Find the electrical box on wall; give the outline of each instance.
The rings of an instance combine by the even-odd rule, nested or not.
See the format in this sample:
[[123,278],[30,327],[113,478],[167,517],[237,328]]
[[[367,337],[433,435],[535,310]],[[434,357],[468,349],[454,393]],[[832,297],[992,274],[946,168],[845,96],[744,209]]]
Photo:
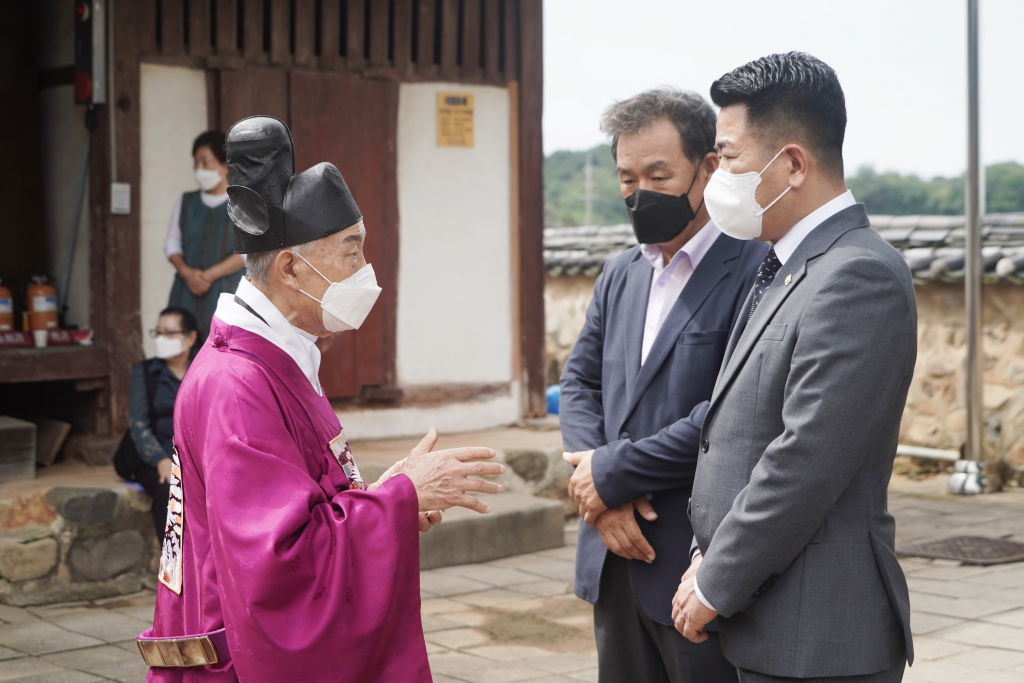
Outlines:
[[74,94],[76,103],[85,104],[103,104],[107,99],[106,50],[106,0],[75,0],[75,42],[74,49],[75,57]]
[[131,212],[131,185],[128,183],[122,183],[116,182],[111,184],[111,213],[115,215],[129,215]]

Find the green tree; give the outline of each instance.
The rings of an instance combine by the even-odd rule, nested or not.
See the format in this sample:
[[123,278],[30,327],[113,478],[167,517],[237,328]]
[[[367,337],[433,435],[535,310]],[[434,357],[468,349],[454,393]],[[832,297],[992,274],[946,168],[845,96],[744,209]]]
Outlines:
[[986,212],[991,213],[1008,213],[1024,211],[1024,165],[1013,162],[1005,162],[986,167]]
[[[585,216],[585,179],[586,151],[557,151],[545,158],[545,225],[566,226],[583,225]],[[592,222],[596,225],[614,225],[628,222],[628,218],[619,189],[614,161],[611,156],[609,144],[597,146],[591,150],[593,167]]]
[[[935,214],[942,215],[961,215],[964,211],[964,193],[965,175],[952,178],[936,177],[926,181],[915,175],[902,175],[894,172],[878,173],[870,166],[862,166],[855,175],[847,178],[847,185],[857,199],[865,204],[869,213],[878,214],[901,215]],[[1014,162],[1005,162],[988,166],[986,170],[986,212],[991,213],[1024,212],[1024,165]]]

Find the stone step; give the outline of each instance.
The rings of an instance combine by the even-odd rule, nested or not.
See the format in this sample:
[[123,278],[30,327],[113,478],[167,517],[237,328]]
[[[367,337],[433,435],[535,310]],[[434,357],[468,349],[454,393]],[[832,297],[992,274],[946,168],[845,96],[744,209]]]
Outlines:
[[493,510],[488,514],[482,514],[463,508],[453,508],[445,511],[441,525],[420,536],[420,563],[423,570],[441,567],[474,563],[564,546],[564,508],[559,501],[534,496],[523,493],[510,492],[481,497]]

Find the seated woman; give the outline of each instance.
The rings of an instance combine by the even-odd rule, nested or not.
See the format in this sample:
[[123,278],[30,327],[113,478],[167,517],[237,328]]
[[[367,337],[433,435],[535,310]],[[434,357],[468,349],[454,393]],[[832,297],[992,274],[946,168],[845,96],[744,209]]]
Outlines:
[[114,460],[115,469],[121,478],[138,483],[153,499],[152,514],[158,541],[163,539],[167,512],[171,466],[174,404],[181,381],[190,363],[192,349],[197,340],[196,317],[184,308],[168,307],[160,313],[156,329],[150,330],[156,344],[156,357],[140,362],[134,366],[129,392],[130,427],[120,445]]

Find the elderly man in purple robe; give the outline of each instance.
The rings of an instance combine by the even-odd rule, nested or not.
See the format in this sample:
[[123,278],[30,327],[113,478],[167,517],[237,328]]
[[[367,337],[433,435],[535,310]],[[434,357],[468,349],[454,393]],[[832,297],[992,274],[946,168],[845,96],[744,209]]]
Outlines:
[[285,124],[271,117],[252,117],[236,123],[227,134],[229,214],[234,225],[235,252],[248,255],[248,274],[234,294],[221,294],[208,338],[181,384],[176,403],[171,493],[161,564],[154,626],[138,638],[139,649],[150,668],[149,681],[345,681],[430,682],[420,615],[418,533],[441,521],[439,511],[456,505],[487,513],[488,505],[468,492],[498,493],[501,486],[477,477],[503,473],[490,448],[466,448],[431,452],[438,435],[433,427],[417,448],[374,483],[364,485],[338,420],[318,381],[320,354],[315,340],[360,326],[381,291],[362,253],[366,233],[360,212],[338,169],[325,162],[294,176],[292,139]]

